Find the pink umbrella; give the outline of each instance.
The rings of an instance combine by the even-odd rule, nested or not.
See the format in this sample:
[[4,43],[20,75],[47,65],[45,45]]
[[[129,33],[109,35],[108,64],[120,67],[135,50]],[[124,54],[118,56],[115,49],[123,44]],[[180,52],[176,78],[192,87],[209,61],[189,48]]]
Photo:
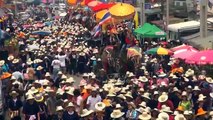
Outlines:
[[185,59],[193,55],[198,52],[200,52],[192,47],[188,47],[190,48],[180,49],[175,51],[173,55],[174,58],[179,58],[184,60]]
[[42,0],[42,3],[52,3],[54,1],[52,0]]
[[173,48],[170,49],[173,51],[178,51],[176,50],[186,49],[192,47],[192,46],[184,44]]
[[213,50],[206,50],[198,52],[191,56],[187,58],[186,59],[186,63],[193,64],[203,65],[208,64],[213,64]]

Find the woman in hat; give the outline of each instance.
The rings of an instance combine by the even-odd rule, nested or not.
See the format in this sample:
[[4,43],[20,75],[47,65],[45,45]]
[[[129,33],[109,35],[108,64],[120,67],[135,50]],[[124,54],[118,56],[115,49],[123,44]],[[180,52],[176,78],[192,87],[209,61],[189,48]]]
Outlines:
[[23,103],[22,102],[18,97],[17,99],[18,93],[16,91],[12,91],[10,94],[10,97],[11,95],[12,99],[10,99],[8,103],[9,103],[8,108],[9,106],[9,111],[11,120],[21,120],[20,113],[22,111],[20,111],[22,107]]
[[110,115],[111,117],[111,119],[116,120],[125,120],[124,114],[126,113],[120,111],[119,109],[116,109],[114,110],[113,111]]
[[64,108],[61,106],[57,106],[56,110],[57,114],[57,118],[54,120],[63,120],[63,114]]
[[35,96],[35,100],[38,104],[40,112],[39,111],[40,115],[40,120],[46,120],[48,116],[47,111],[47,107],[45,103],[44,102],[44,97],[40,94],[36,94]]
[[192,109],[192,105],[191,101],[186,98],[188,98],[187,95],[188,95],[186,91],[183,91],[181,96],[182,100],[180,101],[179,106],[182,106],[184,110],[191,110]]
[[34,98],[30,93],[27,97],[27,98],[23,107],[23,109],[24,119],[27,120],[31,119],[34,120],[40,120],[40,113],[39,113],[40,111],[38,103],[34,100]]
[[128,103],[128,110],[126,114],[126,118],[130,120],[134,120],[137,119],[138,115],[137,113],[135,104],[133,102],[129,102],[131,103]]

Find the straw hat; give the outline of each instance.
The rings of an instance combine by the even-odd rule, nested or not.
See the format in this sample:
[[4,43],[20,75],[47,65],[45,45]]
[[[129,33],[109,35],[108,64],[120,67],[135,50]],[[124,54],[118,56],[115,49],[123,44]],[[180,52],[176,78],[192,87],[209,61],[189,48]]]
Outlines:
[[74,91],[74,88],[72,86],[67,93],[68,94],[74,96],[74,92],[73,94]]
[[151,119],[151,115],[146,112],[143,112],[140,116],[139,114],[139,119],[142,120],[150,120]]
[[50,92],[48,93],[53,92],[54,92],[53,88],[52,90],[49,86],[47,87],[45,87],[47,88],[43,90],[46,92]]
[[116,118],[120,118],[126,113],[122,112],[120,112],[122,111],[118,109],[114,110],[112,110],[114,111],[110,114],[111,118],[116,119]]
[[66,81],[66,83],[74,83],[74,81],[73,77],[69,77]]
[[211,92],[210,95],[211,98],[213,98],[213,92]]
[[56,93],[56,94],[63,95],[64,93],[64,91],[60,88],[59,87]]
[[128,76],[129,77],[134,77],[135,76],[131,71]]
[[186,115],[191,115],[192,113],[192,111],[185,110],[183,114]]
[[63,80],[67,79],[67,76],[63,74],[61,77],[62,81]]
[[8,95],[13,96],[18,96],[19,94],[15,91],[13,91]]
[[117,97],[122,99],[125,100],[126,100],[126,98],[123,94],[119,94]]
[[194,75],[194,70],[190,69],[188,69],[185,74],[186,77],[189,77]]
[[41,66],[39,66],[35,69],[39,71],[43,69],[43,67]]
[[116,83],[114,84],[118,86],[120,85],[123,85],[125,83],[119,79],[118,79]]
[[12,56],[11,54],[8,58],[9,61],[12,61],[14,58],[13,54]]
[[140,103],[139,106],[146,108],[147,107],[146,102],[144,102],[144,101]]
[[56,112],[63,111],[64,108],[61,106],[57,106],[56,108]]
[[205,98],[207,97],[202,94],[199,94],[199,98]]
[[44,98],[41,94],[36,94],[35,97],[35,101],[40,102],[41,102],[45,99]]
[[12,80],[16,80],[15,76],[13,76],[9,79]]
[[80,113],[81,118],[82,117],[85,117],[93,113],[95,111],[91,110],[83,109],[82,113]]
[[169,120],[169,115],[167,113],[163,112],[161,112],[158,116],[159,119],[165,120]]
[[70,103],[65,107],[74,107],[74,104],[72,102],[68,102]]
[[147,92],[143,94],[142,97],[149,99],[151,99],[150,96],[151,95]]
[[120,104],[116,104],[115,108],[118,109],[122,109],[122,106]]
[[203,115],[207,113],[207,112],[202,109],[204,108],[199,108],[196,115],[197,116]]
[[187,96],[187,92],[185,91],[183,91],[182,94],[182,96]]
[[46,72],[45,77],[50,77],[51,76],[49,72]]
[[186,120],[186,119],[183,114],[179,114],[175,116],[174,120]]
[[144,82],[148,82],[148,79],[144,76],[140,76],[139,79],[139,81]]
[[30,100],[34,99],[33,95],[30,94],[28,95],[26,100]]
[[19,59],[15,59],[11,62],[14,64],[18,63],[19,61]]
[[194,86],[193,91],[200,91],[201,89],[200,90],[199,86]]
[[172,110],[171,112],[170,107],[165,106],[167,105],[162,105],[162,110],[161,108],[160,112],[172,113]]
[[166,102],[168,99],[168,95],[166,94],[161,94],[163,95],[159,96],[158,101],[162,103],[162,102]]
[[62,75],[63,74],[61,70],[60,72],[59,70],[58,75]]
[[36,87],[31,87],[29,90],[30,92],[34,94],[38,92],[38,89],[34,88]]
[[102,102],[99,102],[95,104],[95,109],[98,111],[103,111],[105,109],[106,105]]
[[133,98],[132,95],[132,94],[129,90],[125,95],[125,97]]
[[163,72],[162,72],[157,76],[160,77],[166,77],[164,76],[168,75]]
[[0,60],[0,66],[2,66],[6,63],[5,62],[4,60]]
[[211,84],[213,83],[213,79],[210,77],[206,77],[206,81]]

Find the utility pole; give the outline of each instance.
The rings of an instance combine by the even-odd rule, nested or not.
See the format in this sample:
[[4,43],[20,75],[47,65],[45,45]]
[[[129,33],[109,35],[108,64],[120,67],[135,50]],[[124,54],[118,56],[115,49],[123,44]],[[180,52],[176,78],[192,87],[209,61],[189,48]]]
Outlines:
[[203,38],[207,37],[207,10],[208,0],[201,0],[200,3],[200,34],[201,38]]
[[166,37],[168,41],[169,37],[169,33],[168,29],[169,21],[169,7],[170,3],[169,5],[169,0],[166,0],[166,29],[167,37]]
[[141,0],[141,17],[140,22],[142,26],[146,21],[145,10],[145,0]]

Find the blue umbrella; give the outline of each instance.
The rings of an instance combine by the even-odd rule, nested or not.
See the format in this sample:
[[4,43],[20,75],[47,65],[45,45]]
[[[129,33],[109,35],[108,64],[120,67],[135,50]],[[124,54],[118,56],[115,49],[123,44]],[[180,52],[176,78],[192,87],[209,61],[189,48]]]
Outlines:
[[40,35],[45,36],[51,34],[51,32],[49,31],[35,31],[31,33],[35,35]]
[[51,21],[43,23],[46,25],[44,26],[50,26],[54,23]]

